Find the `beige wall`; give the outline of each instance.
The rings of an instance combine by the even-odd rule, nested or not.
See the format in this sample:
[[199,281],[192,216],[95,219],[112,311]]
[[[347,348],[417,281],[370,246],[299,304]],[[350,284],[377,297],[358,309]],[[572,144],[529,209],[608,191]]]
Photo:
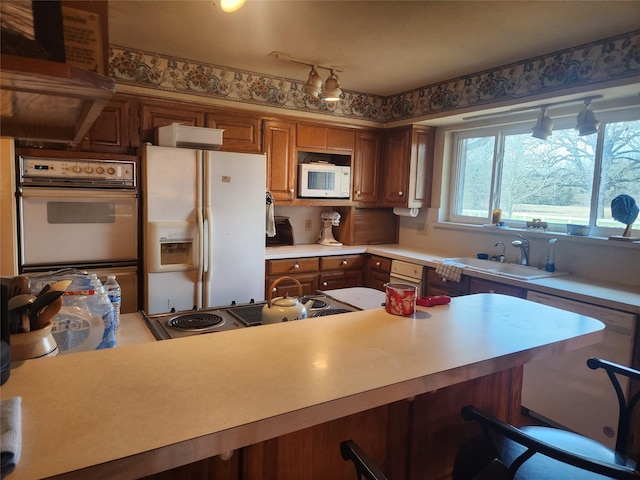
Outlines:
[[0,143],[0,256],[0,275],[5,276],[12,276],[17,275],[17,227],[15,203],[15,180],[14,145],[13,140],[1,138]]

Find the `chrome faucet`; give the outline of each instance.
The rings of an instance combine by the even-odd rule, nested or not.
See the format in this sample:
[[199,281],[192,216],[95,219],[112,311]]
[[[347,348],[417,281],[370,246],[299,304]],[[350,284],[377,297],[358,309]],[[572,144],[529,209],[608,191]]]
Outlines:
[[521,257],[520,264],[524,266],[529,266],[529,251],[530,245],[529,240],[520,234],[515,235],[522,240],[516,240],[512,241],[512,246],[520,248],[521,252]]
[[502,248],[502,252],[498,259],[501,263],[505,261],[505,246],[503,242],[498,242],[493,246],[497,246],[496,247],[500,245]]

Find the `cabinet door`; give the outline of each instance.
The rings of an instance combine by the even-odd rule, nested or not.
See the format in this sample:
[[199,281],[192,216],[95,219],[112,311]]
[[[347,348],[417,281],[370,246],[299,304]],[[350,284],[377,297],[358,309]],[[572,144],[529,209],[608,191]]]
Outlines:
[[375,255],[371,255],[367,261],[367,266],[366,279],[365,283],[367,287],[374,288],[378,290],[385,291],[385,285],[390,282],[391,259]]
[[293,201],[295,197],[295,184],[297,176],[296,168],[297,162],[295,155],[295,124],[291,122],[271,120],[264,121],[264,149],[267,156],[267,189],[273,194],[275,201]]
[[178,123],[189,126],[204,126],[204,114],[201,110],[193,108],[177,102],[164,102],[160,104],[143,104],[140,108],[140,136],[141,143],[150,142],[156,145],[155,132],[157,127],[165,126],[174,123]]
[[130,103],[128,99],[118,99],[117,98],[109,101],[83,139],[81,143],[80,149],[84,151],[104,152],[127,153],[129,146],[129,131]]
[[323,125],[297,124],[297,139],[296,143],[297,147],[304,149],[313,149],[318,151],[329,150],[353,151],[355,135],[353,129],[328,127]]
[[404,207],[407,203],[407,191],[409,182],[410,164],[410,150],[411,130],[407,128],[387,132],[385,139],[385,145],[384,168],[385,174],[383,186],[383,204],[390,206],[395,206]]
[[383,185],[383,205],[395,207],[420,208],[430,206],[433,163],[433,143],[434,129],[429,127],[404,127],[404,128],[388,131],[385,137],[385,152],[384,163],[385,179]]
[[379,184],[380,168],[381,146],[381,138],[379,132],[367,131],[357,131],[356,138],[353,169],[353,200],[360,206],[368,204],[375,204],[379,198]]
[[206,126],[210,128],[223,129],[223,144],[221,148],[222,151],[228,151],[246,153],[261,153],[260,123],[260,119],[251,115],[208,112]]
[[507,295],[522,298],[526,298],[527,291],[525,289],[518,287],[497,282],[471,277],[469,283],[469,291],[471,294],[478,293],[495,293]]

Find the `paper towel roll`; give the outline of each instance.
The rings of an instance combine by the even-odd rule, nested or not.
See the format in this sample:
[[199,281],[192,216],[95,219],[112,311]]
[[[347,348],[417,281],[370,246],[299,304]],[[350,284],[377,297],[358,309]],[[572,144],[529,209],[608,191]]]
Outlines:
[[417,208],[402,208],[394,207],[393,212],[396,215],[401,216],[412,217],[416,217],[419,213],[419,209]]

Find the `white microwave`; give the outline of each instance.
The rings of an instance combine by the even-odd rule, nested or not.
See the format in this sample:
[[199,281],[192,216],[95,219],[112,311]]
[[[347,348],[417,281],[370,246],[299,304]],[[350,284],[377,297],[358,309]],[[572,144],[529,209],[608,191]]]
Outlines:
[[350,198],[351,182],[351,169],[347,166],[339,166],[322,162],[307,163],[299,164],[298,181],[298,196],[312,198]]

